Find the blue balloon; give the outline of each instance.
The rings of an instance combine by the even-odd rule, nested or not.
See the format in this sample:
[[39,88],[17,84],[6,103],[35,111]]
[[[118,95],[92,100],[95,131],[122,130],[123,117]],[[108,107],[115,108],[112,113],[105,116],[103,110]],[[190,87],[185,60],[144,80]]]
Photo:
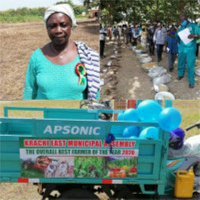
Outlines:
[[136,138],[139,136],[139,131],[138,127],[134,126],[128,126],[130,127],[126,127],[123,132],[122,135],[123,137],[127,137]]
[[[122,134],[123,130],[124,132],[125,127],[123,126],[112,126],[111,129],[111,133],[116,134]],[[124,121],[124,112],[122,112],[118,114],[117,119],[117,120],[122,121]]]
[[123,126],[111,126],[111,128],[110,133],[115,134],[120,134],[124,131],[125,127]]
[[120,113],[119,113],[117,117],[117,120],[122,121],[124,120],[124,112]]
[[175,108],[171,107],[170,108],[166,108],[160,113],[159,120],[159,124],[162,129],[166,131],[172,131],[176,129],[180,126],[182,119],[180,112]]
[[141,102],[138,107],[137,110],[138,115],[140,120],[144,122],[154,122],[158,121],[160,113],[161,113],[162,109],[162,106],[161,108],[160,104],[153,100],[145,100]]
[[137,112],[135,109],[128,109],[124,112],[123,116],[125,117],[123,119],[126,121],[138,121],[139,119]]
[[158,139],[159,137],[159,129],[155,127],[148,127],[144,129],[143,129],[140,134],[139,137],[139,138],[144,139]]

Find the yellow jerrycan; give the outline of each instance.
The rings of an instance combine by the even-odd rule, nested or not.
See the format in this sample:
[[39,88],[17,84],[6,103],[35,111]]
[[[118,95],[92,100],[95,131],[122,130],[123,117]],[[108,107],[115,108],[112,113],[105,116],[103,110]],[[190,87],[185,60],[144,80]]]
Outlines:
[[194,174],[193,170],[188,170],[190,171],[184,170],[178,170],[176,174],[175,188],[174,192],[174,196],[178,198],[192,198],[193,194],[194,180]]

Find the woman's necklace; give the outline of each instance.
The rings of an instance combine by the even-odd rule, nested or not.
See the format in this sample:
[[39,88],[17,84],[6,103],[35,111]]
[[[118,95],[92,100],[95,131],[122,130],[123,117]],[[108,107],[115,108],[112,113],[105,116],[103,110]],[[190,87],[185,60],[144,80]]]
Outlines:
[[68,48],[69,44],[64,50],[60,51],[59,51],[54,48],[52,43],[50,43],[50,47],[53,53],[55,54],[61,59],[64,57],[66,52],[68,51]]

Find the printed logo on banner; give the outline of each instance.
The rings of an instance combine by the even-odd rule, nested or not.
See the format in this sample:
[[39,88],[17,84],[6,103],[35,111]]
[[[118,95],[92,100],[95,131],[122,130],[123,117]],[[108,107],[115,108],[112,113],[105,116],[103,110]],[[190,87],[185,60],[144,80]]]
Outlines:
[[21,176],[30,178],[57,177],[92,178],[90,177],[106,178],[110,178],[119,177],[123,178],[128,177],[135,177],[137,174],[137,165],[138,151],[135,147],[136,142],[128,140],[117,140],[112,143],[112,152],[110,152],[110,146],[106,144],[103,140],[85,140],[63,139],[50,139],[44,138],[40,139],[32,138],[20,138],[20,149],[21,171]]
[[50,135],[55,134],[60,134],[69,135],[67,134],[76,135],[99,135],[100,133],[100,127],[84,126],[69,126],[65,125],[67,126],[56,125],[52,126],[53,125],[47,125],[44,129],[43,133],[47,135],[50,134]]

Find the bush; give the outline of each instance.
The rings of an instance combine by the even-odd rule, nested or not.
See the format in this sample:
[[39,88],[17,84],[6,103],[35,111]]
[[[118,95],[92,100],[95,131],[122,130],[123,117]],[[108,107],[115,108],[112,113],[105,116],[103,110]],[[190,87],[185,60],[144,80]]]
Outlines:
[[24,22],[37,21],[41,21],[43,18],[44,13],[46,9],[47,8],[35,8],[31,9],[27,8],[22,8],[14,10],[13,9],[6,11],[0,12],[0,22],[5,23],[9,23]]
[[[46,8],[22,8],[14,10],[13,9],[6,11],[0,12],[0,22],[5,23],[10,23],[23,22],[40,21],[43,19],[44,11],[45,13]],[[75,15],[81,15],[84,10],[85,12],[85,8],[82,6],[72,6],[74,9]]]

